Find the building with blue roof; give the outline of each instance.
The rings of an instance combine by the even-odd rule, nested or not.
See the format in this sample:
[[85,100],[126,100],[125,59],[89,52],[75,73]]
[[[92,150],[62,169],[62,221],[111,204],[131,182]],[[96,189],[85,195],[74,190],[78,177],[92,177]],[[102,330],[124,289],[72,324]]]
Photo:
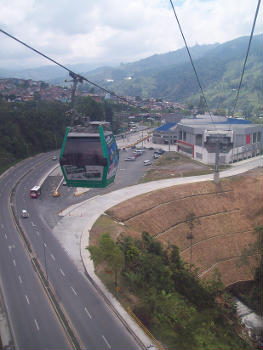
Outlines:
[[181,153],[185,154],[206,164],[215,164],[216,142],[219,141],[219,159],[221,164],[227,164],[252,157],[261,154],[263,150],[263,124],[254,124],[247,120],[236,118],[229,118],[222,116],[199,115],[194,118],[186,118],[182,119],[177,123],[168,123],[156,129],[153,134],[153,142],[161,144],[176,144],[176,150]]

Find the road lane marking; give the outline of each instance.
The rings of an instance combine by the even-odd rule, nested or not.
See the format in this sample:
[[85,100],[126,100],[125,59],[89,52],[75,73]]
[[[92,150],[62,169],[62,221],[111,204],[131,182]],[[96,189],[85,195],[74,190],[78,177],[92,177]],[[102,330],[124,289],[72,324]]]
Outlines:
[[51,254],[51,258],[53,259],[54,262],[56,260],[53,254],[51,252],[50,256]]
[[61,268],[60,269],[59,268],[60,272],[62,275],[63,276],[65,277],[65,274]]
[[39,331],[39,327],[38,323],[36,319],[34,319],[35,324],[38,331]]
[[16,266],[16,262],[14,258],[13,261],[14,266]]
[[30,305],[29,299],[27,295],[25,295],[26,300],[29,306],[29,303]]
[[103,334],[102,337],[109,349],[110,347],[111,349],[111,346]]
[[76,296],[78,295],[74,288],[71,286],[71,288],[73,292]]
[[22,279],[20,275],[18,277],[20,284],[22,284]]
[[5,235],[5,239],[7,239],[7,236],[5,232],[4,237]]
[[44,241],[44,245],[46,249],[47,245]]
[[89,312],[86,307],[84,309],[86,313],[87,313],[90,318],[91,320],[92,318],[92,317],[90,313]]
[[35,231],[38,236],[40,236],[40,232],[36,230]]

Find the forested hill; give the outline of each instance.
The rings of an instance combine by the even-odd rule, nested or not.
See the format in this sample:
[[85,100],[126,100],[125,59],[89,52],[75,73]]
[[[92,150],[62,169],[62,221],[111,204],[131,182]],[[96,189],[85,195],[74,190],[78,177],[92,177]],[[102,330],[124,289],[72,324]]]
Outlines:
[[[198,103],[200,93],[193,69],[187,56],[184,49],[163,55],[156,55],[134,63],[123,65],[118,68],[110,68],[98,69],[92,72],[87,73],[88,78],[122,95],[140,96],[148,98],[153,97],[182,102],[191,102]],[[203,88],[208,97],[208,101],[211,108],[217,108],[219,107],[231,109],[240,79],[249,39],[249,37],[242,37],[237,39],[221,44],[196,47],[190,48],[197,71]],[[248,114],[255,112],[262,97],[263,85],[263,53],[262,49],[263,35],[261,34],[253,37],[241,92],[240,102],[238,108]]]
[[[70,118],[68,113],[70,106],[62,102],[40,101],[34,101],[11,103],[0,98],[0,173],[16,162],[22,159],[38,153],[45,152],[52,150],[59,149],[62,143],[66,128],[70,123]],[[89,97],[82,97],[76,100],[76,111],[86,116],[90,116],[91,120],[106,120],[112,123],[113,130],[118,128],[118,123],[113,121],[113,110],[111,104],[107,102],[102,103],[98,103]],[[75,123],[80,123],[76,119]]]

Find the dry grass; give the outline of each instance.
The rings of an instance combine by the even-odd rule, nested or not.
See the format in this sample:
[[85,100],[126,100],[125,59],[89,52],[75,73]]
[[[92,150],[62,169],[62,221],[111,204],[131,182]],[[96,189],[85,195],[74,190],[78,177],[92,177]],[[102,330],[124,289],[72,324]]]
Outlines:
[[135,237],[140,237],[142,231],[148,232],[159,240],[166,246],[169,242],[178,246],[185,261],[189,261],[190,242],[186,237],[189,231],[188,225],[185,221],[187,214],[193,212],[199,219],[200,224],[195,224],[192,243],[193,247],[192,261],[204,276],[208,276],[212,274],[215,267],[221,272],[223,282],[227,285],[239,280],[250,279],[251,271],[246,267],[238,268],[236,263],[242,249],[255,240],[253,233],[254,227],[263,223],[263,171],[257,169],[237,177],[221,180],[219,185],[210,182],[182,185],[156,191],[126,201],[114,207],[107,211],[108,217],[102,219],[102,224],[94,226],[91,236],[97,236],[106,230],[115,239],[121,233]]

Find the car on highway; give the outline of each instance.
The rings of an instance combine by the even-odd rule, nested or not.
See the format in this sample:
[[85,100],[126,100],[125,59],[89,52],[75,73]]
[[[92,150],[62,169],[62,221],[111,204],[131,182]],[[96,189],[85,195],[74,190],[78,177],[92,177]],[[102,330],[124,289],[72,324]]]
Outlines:
[[136,159],[136,157],[135,156],[131,156],[124,159],[126,161],[135,161]]
[[27,210],[23,209],[21,212],[21,217],[24,218],[28,218],[29,216],[29,214]]
[[57,158],[58,157],[54,156],[53,155],[52,160],[56,161],[54,160],[57,160]]

